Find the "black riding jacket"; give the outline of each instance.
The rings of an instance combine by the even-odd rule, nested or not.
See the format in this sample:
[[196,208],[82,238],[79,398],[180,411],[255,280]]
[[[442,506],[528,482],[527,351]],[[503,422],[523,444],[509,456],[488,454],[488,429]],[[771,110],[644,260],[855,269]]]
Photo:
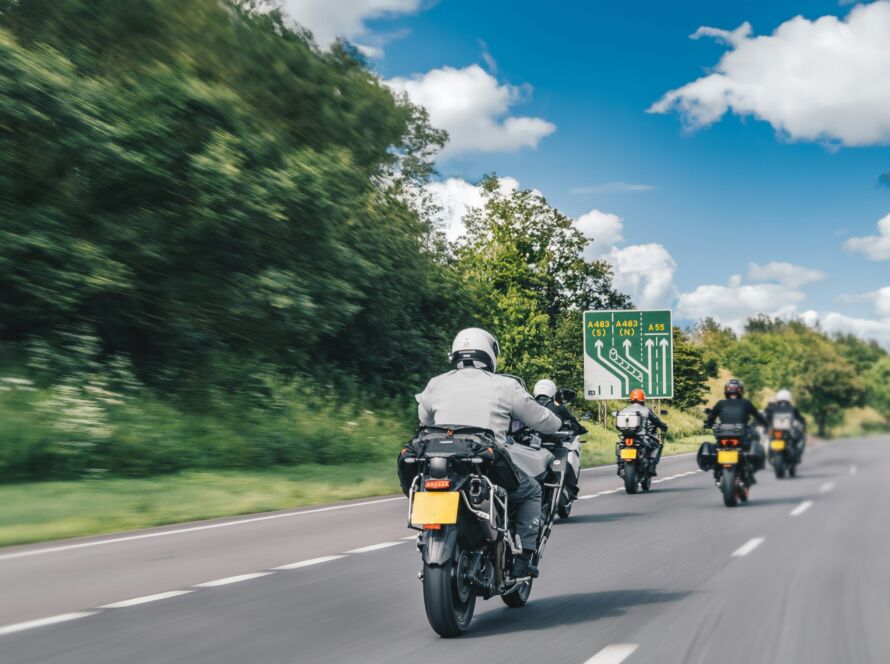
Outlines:
[[718,419],[721,423],[728,424],[748,424],[752,418],[764,427],[767,427],[767,421],[763,416],[748,399],[741,397],[732,399],[727,398],[720,401],[713,407],[706,421],[706,427],[711,428]]
[[575,433],[580,434],[587,433],[587,429],[582,425],[578,421],[571,412],[565,405],[557,403],[554,399],[541,395],[536,400],[542,405],[546,407],[559,417],[563,422],[564,426],[570,427]]

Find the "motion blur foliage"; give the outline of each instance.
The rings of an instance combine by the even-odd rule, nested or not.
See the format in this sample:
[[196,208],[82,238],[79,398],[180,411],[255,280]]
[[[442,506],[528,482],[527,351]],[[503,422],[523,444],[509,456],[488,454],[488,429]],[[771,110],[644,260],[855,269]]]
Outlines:
[[431,231],[400,194],[432,173],[430,157],[446,136],[430,128],[425,113],[394,97],[347,46],[320,53],[306,35],[286,25],[279,13],[252,11],[252,4],[213,0],[120,2],[116,0],[0,0],[0,281],[0,339],[10,342],[57,338],[58,334],[84,324],[97,336],[103,357],[128,356],[141,380],[166,392],[201,391],[215,384],[221,365],[271,367],[285,377],[302,371],[329,382],[331,375],[389,394],[421,381],[453,330],[468,319],[468,299],[429,239]]
[[673,332],[674,397],[670,402],[673,407],[685,410],[691,410],[704,403],[708,388],[708,375],[704,350],[691,341],[688,335],[678,328],[674,327]]

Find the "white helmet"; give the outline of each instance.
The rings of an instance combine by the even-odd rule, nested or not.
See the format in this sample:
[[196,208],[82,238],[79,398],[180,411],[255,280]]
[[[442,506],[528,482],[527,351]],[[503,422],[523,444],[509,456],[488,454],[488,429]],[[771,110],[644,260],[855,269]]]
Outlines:
[[549,379],[541,379],[534,385],[533,396],[536,398],[543,395],[551,399],[555,398],[558,389],[556,383]]
[[792,393],[787,389],[781,389],[776,393],[775,400],[778,402],[792,402]]
[[497,340],[488,332],[479,328],[467,328],[459,332],[454,339],[449,357],[450,362],[457,368],[464,368],[469,366],[487,369],[492,372],[496,371],[499,352],[499,346]]

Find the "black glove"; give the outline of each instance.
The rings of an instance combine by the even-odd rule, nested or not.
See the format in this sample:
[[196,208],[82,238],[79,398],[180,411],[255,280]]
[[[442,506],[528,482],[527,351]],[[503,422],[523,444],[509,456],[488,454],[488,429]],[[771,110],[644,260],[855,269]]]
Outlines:
[[668,427],[669,426],[665,425],[662,428],[662,432],[666,434],[668,431]]

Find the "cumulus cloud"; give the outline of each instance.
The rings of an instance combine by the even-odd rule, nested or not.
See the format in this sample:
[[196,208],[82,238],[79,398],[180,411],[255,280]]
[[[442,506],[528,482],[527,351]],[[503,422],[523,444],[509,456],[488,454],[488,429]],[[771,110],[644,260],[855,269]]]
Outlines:
[[844,303],[866,303],[871,304],[876,315],[886,318],[890,318],[890,285],[871,292],[860,294],[842,296],[839,300]]
[[[414,13],[421,9],[422,0],[320,0],[278,0],[286,15],[311,31],[318,46],[325,49],[331,46],[338,37],[352,40],[367,33],[366,21],[370,19],[378,19]],[[358,45],[359,50],[369,57],[378,57],[381,53],[379,45]]]
[[807,310],[800,315],[800,319],[812,327],[818,326],[821,330],[830,334],[852,334],[864,339],[874,339],[886,348],[890,349],[890,317],[879,320],[851,317],[835,312],[820,313],[814,310]]
[[890,143],[890,87],[886,83],[890,76],[890,1],[879,1],[854,7],[844,19],[828,15],[812,21],[798,16],[783,23],[769,36],[752,37],[748,23],[731,32],[707,27],[700,28],[692,37],[713,36],[731,46],[710,74],[669,92],[649,108],[649,112],[662,113],[677,110],[691,127],[707,126],[717,121],[730,111],[740,115],[750,115],[769,122],[778,132],[792,140],[829,140],[852,146]]
[[[470,208],[481,208],[484,204],[484,199],[481,187],[470,183],[460,178],[453,177],[445,180],[429,183],[426,188],[441,209],[435,220],[450,241],[456,241],[465,231],[463,219]],[[499,192],[506,194],[519,188],[519,183],[516,179],[509,177],[500,177],[499,182]]]
[[776,282],[787,287],[795,289],[804,285],[824,280],[827,276],[824,272],[784,262],[771,262],[762,266],[753,262],[749,264],[748,279],[754,282]]
[[476,64],[462,69],[445,67],[409,77],[396,77],[385,82],[397,93],[405,93],[412,102],[427,108],[432,126],[449,131],[449,141],[441,155],[450,155],[462,152],[505,152],[537,147],[538,143],[557,129],[554,124],[541,118],[509,115],[510,108],[528,98],[532,90],[530,86],[516,86],[499,83],[494,76]]
[[623,221],[621,217],[612,213],[607,213],[594,209],[577,218],[576,225],[591,241],[586,250],[587,259],[598,259],[608,254],[615,246],[623,241]]
[[737,330],[742,329],[747,319],[758,314],[764,314],[774,317],[789,317],[798,313],[798,305],[806,298],[804,293],[781,284],[771,283],[743,284],[738,280],[734,280],[728,285],[703,285],[690,292],[681,294],[678,299],[677,310],[681,317],[693,319],[701,319],[709,316]]
[[847,251],[861,253],[869,260],[874,261],[890,260],[890,213],[877,222],[878,235],[850,238],[844,243],[844,247]]
[[636,307],[646,309],[670,307],[676,296],[676,291],[673,279],[677,264],[663,244],[649,243],[619,248],[613,248],[607,258],[613,267],[613,282],[616,289],[629,295]]

